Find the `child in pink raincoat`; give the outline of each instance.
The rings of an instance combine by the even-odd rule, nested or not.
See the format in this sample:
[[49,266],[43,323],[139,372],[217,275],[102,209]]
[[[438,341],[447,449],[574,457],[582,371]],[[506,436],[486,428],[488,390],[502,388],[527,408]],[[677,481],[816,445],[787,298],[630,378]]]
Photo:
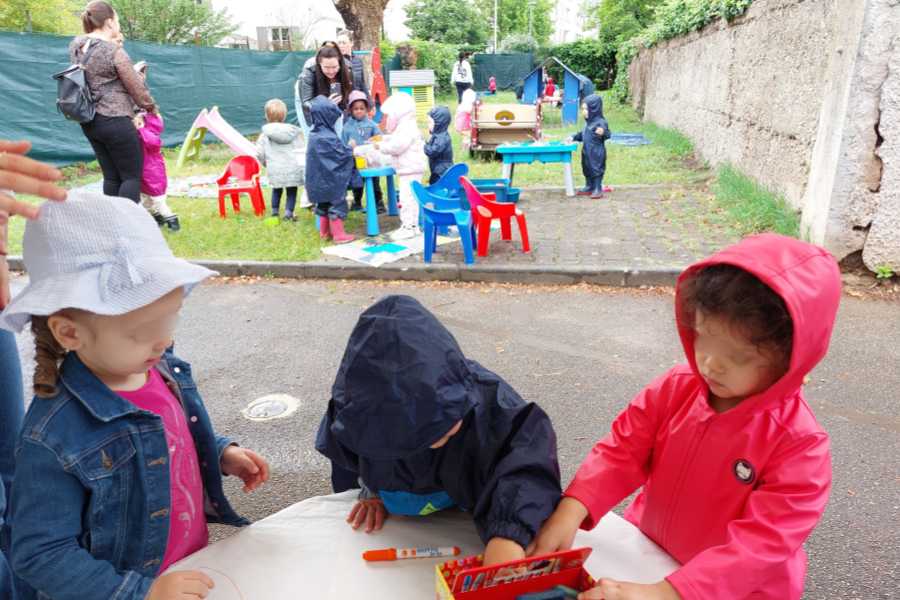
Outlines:
[[[142,111],[134,119],[135,126],[141,138],[144,157],[141,185],[141,194],[142,204],[160,225],[165,225],[172,232],[179,231],[180,225],[178,217],[169,207],[166,200],[167,182],[168,184],[165,160],[161,151],[162,145],[161,137],[164,130],[164,123],[161,115]],[[134,65],[135,70],[146,80],[148,66],[143,60]]]
[[530,550],[535,554],[571,547],[577,528],[592,529],[607,512],[637,489],[641,490],[623,515],[682,565],[663,580],[653,584],[600,580],[598,587],[579,596],[582,600],[799,600],[803,594],[807,562],[803,545],[825,511],[832,480],[829,440],[803,395],[802,382],[827,352],[841,293],[841,277],[835,258],[819,247],[774,233],[751,237],[688,268],[679,278],[676,293],[676,322],[688,363],[674,367],[646,387],[613,422],[611,432],[594,446]]

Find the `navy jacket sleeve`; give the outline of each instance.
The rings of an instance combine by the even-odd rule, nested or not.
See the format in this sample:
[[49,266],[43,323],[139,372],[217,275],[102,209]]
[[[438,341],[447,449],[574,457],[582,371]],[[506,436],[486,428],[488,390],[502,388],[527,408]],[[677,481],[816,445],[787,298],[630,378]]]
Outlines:
[[448,136],[433,135],[425,145],[424,147],[424,151],[427,156],[431,158],[437,158],[442,156],[451,146],[451,141]]
[[578,132],[572,136],[573,141],[579,142],[583,142],[583,138],[582,131]]
[[552,514],[561,497],[560,476],[557,458],[556,437],[549,416],[536,404],[529,404],[516,414],[503,454],[495,465],[473,511],[473,516],[480,536],[485,543],[495,537],[507,538],[525,547],[531,542],[546,519]]

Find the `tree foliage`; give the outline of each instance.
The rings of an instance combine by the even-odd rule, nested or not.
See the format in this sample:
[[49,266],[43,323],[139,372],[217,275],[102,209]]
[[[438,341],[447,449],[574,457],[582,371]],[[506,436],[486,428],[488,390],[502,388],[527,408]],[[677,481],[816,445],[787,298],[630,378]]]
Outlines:
[[194,43],[198,39],[202,45],[214,45],[237,29],[225,10],[216,10],[206,3],[199,4],[194,0],[109,0],[118,14],[122,31],[127,39],[168,44]]
[[64,34],[74,34],[80,30],[80,22],[77,16],[83,4],[72,0],[0,0],[0,28],[16,31],[27,31],[30,23],[30,30],[37,32]]
[[527,34],[514,34],[505,37],[499,45],[499,52],[518,53],[535,53],[539,46],[537,40]]
[[654,22],[657,8],[664,4],[666,0],[604,0],[599,5],[594,16],[598,26],[600,39],[606,42],[620,44],[635,36]]
[[[591,79],[600,90],[610,88],[615,78],[617,45],[603,41],[592,39],[583,39],[577,41],[552,47],[549,50],[549,56],[554,56],[571,69]],[[551,66],[549,70],[552,75],[557,78],[562,78],[561,69]]]
[[[497,0],[498,6],[498,44],[511,34],[529,34],[529,21],[531,25],[530,34],[541,45],[547,44],[554,28],[551,15],[555,0]],[[494,10],[494,0],[475,0],[476,5],[481,11],[482,17],[489,27],[489,39],[492,39]]]
[[406,9],[407,19],[406,24],[414,38],[452,44],[462,44],[483,45],[487,38],[487,25],[476,7],[468,2],[459,0],[414,0]]

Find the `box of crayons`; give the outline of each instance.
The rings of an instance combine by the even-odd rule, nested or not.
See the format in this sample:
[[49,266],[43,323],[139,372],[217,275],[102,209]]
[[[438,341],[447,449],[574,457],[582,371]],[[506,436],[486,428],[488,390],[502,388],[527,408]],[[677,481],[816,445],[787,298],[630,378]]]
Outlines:
[[560,585],[575,591],[585,591],[594,585],[594,580],[584,568],[584,563],[591,552],[591,548],[581,548],[518,560],[488,567],[482,566],[482,556],[473,556],[452,560],[436,566],[436,600],[514,600],[528,594],[549,591]]

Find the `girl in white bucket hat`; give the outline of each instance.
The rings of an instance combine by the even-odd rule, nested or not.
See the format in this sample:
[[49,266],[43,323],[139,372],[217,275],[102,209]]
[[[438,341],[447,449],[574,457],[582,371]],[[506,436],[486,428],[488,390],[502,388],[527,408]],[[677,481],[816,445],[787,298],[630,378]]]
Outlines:
[[99,194],[71,193],[67,202],[43,204],[39,218],[26,225],[23,256],[30,281],[0,315],[0,326],[18,332],[30,321],[36,344],[35,397],[27,412],[18,446],[10,512],[13,569],[28,585],[57,600],[117,598],[159,600],[175,597],[205,597],[214,583],[201,571],[164,572],[168,566],[208,544],[207,521],[242,526],[248,522],[234,512],[223,491],[222,475],[236,475],[250,492],[268,479],[268,465],[262,457],[215,434],[188,365],[171,353],[174,329],[183,300],[193,287],[215,272],[174,257],[150,215],[135,203],[115,202]]

